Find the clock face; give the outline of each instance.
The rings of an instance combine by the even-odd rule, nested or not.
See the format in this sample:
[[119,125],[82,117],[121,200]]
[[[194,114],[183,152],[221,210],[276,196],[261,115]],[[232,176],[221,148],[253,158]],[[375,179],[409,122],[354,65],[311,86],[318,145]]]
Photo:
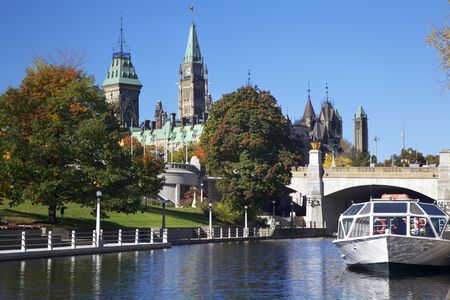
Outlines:
[[194,70],[194,74],[197,76],[201,75],[200,74],[200,68],[199,67],[195,67]]
[[186,76],[190,76],[191,74],[191,68],[189,67],[188,66],[185,70],[185,74]]

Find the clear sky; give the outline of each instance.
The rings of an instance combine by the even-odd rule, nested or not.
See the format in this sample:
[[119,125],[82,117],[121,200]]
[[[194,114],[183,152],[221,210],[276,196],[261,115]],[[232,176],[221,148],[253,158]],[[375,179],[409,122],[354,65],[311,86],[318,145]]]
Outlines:
[[361,104],[369,117],[370,151],[375,154],[374,136],[379,135],[378,152],[380,159],[388,158],[391,154],[400,152],[402,146],[401,133],[404,126],[406,147],[413,147],[426,154],[437,154],[441,149],[450,148],[450,92],[442,90],[444,76],[439,70],[434,49],[426,47],[425,40],[431,24],[443,24],[449,12],[448,0],[420,1],[403,0],[369,1],[299,1],[265,1],[261,0],[193,1],[62,1],[58,0],[36,1],[14,0],[0,3],[1,60],[0,87],[2,93],[8,86],[18,86],[27,66],[31,64],[33,56],[45,56],[57,50],[75,51],[85,56],[84,69],[95,77],[98,84],[103,82],[111,61],[112,51],[119,37],[120,15],[123,10],[125,38],[131,49],[132,60],[143,85],[140,98],[140,120],[152,119],[156,100],[162,100],[166,111],[177,111],[177,93],[178,71],[185,50],[189,27],[193,17],[187,7],[192,4],[202,53],[208,66],[213,101],[247,83],[247,69],[251,69],[251,80],[261,88],[271,91],[291,120],[300,119],[306,103],[308,80],[311,84],[311,96],[317,114],[325,94],[325,82],[328,82],[330,98],[344,119],[344,137],[353,143],[353,115]]

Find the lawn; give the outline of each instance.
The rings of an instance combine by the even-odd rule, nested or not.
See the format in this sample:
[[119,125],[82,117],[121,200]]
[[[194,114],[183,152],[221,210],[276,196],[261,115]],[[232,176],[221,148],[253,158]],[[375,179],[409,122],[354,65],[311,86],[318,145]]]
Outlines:
[[[149,205],[144,207],[144,211],[133,214],[114,213],[112,212],[108,213],[109,218],[102,220],[102,228],[109,230],[121,228],[139,228],[152,227],[154,228],[161,227],[162,213],[162,206]],[[47,222],[47,215],[48,211],[47,207],[25,203],[18,206],[10,207],[6,202],[0,205],[0,218],[7,221],[18,224],[39,224],[43,226],[50,226]],[[58,223],[56,226],[68,229],[85,230],[91,230],[95,228],[95,218],[91,213],[91,209],[74,204],[68,204],[65,210],[63,219],[62,221],[58,210]],[[168,207],[166,210],[166,227],[202,227],[208,225],[208,217],[202,214],[201,210],[197,208],[180,208]]]

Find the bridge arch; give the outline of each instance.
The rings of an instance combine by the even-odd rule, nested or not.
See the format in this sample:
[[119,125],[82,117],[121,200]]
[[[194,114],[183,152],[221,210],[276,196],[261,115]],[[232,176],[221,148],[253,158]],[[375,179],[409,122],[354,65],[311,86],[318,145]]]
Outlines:
[[398,189],[408,190],[413,193],[417,193],[425,197],[433,199],[437,199],[437,179],[411,178],[400,179],[388,178],[323,178],[324,186],[324,197],[328,196],[340,191],[346,190],[350,188],[356,188],[364,186],[381,186],[390,187]]
[[327,224],[328,231],[335,232],[337,231],[337,225],[340,214],[344,212],[353,203],[365,202],[369,201],[371,196],[374,198],[380,198],[383,193],[398,194],[403,193],[408,194],[410,198],[418,199],[422,202],[432,203],[435,199],[415,190],[397,186],[368,184],[364,185],[356,185],[335,191],[335,192],[326,194],[323,199],[323,208],[322,206],[323,217]]

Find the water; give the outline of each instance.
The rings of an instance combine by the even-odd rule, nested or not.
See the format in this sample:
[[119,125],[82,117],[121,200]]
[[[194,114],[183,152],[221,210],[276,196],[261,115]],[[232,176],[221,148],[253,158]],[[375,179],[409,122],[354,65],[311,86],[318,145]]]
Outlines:
[[450,274],[412,274],[405,276],[390,277],[365,273],[358,273],[348,270],[330,239],[299,239],[291,240],[240,242],[179,246],[164,250],[119,253],[61,258],[8,262],[0,262],[0,299],[84,299],[88,298],[109,299],[137,298],[146,299],[240,299],[244,298],[259,299],[278,298],[291,299],[444,299],[450,288]]

